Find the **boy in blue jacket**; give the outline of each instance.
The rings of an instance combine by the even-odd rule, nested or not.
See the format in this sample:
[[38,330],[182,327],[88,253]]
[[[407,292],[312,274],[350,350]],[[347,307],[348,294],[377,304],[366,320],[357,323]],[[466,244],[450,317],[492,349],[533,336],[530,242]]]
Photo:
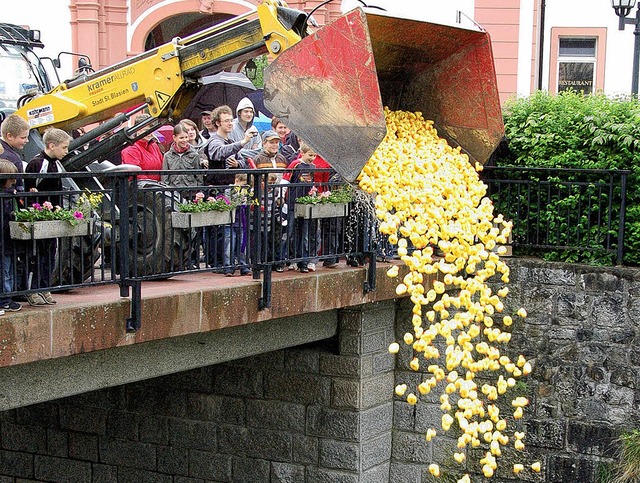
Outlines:
[[[10,237],[9,230],[9,225],[14,207],[15,197],[2,197],[1,217],[2,221],[2,231],[3,235],[1,251],[2,255],[0,262],[2,266],[3,292],[0,296],[0,309],[1,315],[8,311],[20,311],[21,305],[10,298],[7,294],[15,290],[15,282],[13,264],[13,243]],[[16,178],[11,178],[2,180],[4,194],[11,195],[16,194]],[[18,173],[18,169],[13,163],[4,160],[0,160],[0,173]]]

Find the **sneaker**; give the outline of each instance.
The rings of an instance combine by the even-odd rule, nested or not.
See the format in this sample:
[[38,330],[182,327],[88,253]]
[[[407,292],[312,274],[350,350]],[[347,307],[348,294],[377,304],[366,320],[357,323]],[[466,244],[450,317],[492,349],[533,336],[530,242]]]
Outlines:
[[315,272],[316,270],[316,264],[314,263],[310,263],[307,265],[308,271]]
[[337,261],[333,260],[325,260],[323,263],[323,267],[330,268],[336,268],[339,264]]
[[283,267],[285,266],[279,265],[275,267],[275,271],[278,272],[284,272],[285,268]]
[[298,267],[296,265],[292,264],[288,264],[287,267],[288,270],[296,270]]
[[224,273],[225,277],[231,277],[233,276],[235,272],[233,271],[225,271]]
[[309,272],[309,268],[304,266],[299,268],[300,272],[304,273],[308,273]]
[[2,306],[0,309],[5,311],[6,312],[15,312],[20,311],[22,307],[21,304],[13,301],[10,301]]
[[5,313],[5,311],[1,309],[0,310],[0,316],[4,315]]
[[248,269],[241,269],[240,274],[242,276],[244,276],[252,274],[252,270]]
[[52,305],[57,304],[57,301],[52,297],[51,292],[47,291],[40,294],[43,299],[46,303],[47,304]]
[[40,293],[33,293],[27,295],[27,300],[30,305],[34,306],[38,306],[47,305],[46,301],[44,299]]

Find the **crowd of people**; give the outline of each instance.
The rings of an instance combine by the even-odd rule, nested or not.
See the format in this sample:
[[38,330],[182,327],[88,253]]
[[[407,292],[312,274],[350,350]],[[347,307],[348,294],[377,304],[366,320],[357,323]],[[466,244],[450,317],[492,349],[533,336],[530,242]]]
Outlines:
[[[315,270],[316,257],[321,254],[321,222],[294,218],[293,208],[296,198],[307,195],[311,186],[328,182],[331,172],[314,172],[314,168],[331,168],[328,164],[292,132],[277,117],[272,119],[271,128],[260,134],[253,122],[256,114],[254,106],[248,98],[243,98],[234,110],[225,105],[201,112],[201,128],[191,119],[180,120],[173,127],[172,143],[161,144],[153,132],[120,151],[117,162],[138,166],[137,180],[157,182],[178,189],[184,198],[193,197],[203,187],[211,187],[211,193],[222,193],[234,186],[249,186],[246,170],[275,168],[282,170],[267,175],[266,195],[262,201],[261,209],[273,214],[267,223],[272,249],[268,255],[277,271],[285,271],[285,262],[293,252],[301,260],[289,268],[306,272]],[[29,138],[29,125],[20,117],[11,114],[0,125],[0,173],[14,173],[15,177],[4,182],[4,193],[40,193],[29,197],[29,202],[61,204],[62,182],[60,178],[22,178],[21,173],[56,173],[65,171],[60,162],[67,154],[72,137],[61,129],[49,128],[43,135],[44,149],[30,161],[23,160],[21,153]],[[35,277],[29,280],[29,287],[18,275],[14,266],[16,251],[25,250],[9,238],[7,226],[16,207],[15,198],[3,197],[3,254],[2,258],[3,294],[0,300],[0,311],[20,311],[21,303],[4,295],[10,292],[37,289],[26,296],[27,303],[38,306],[57,303],[50,291],[52,269],[57,248],[56,239],[37,240]],[[197,269],[203,262],[211,266],[214,254],[206,252],[201,259],[201,251],[216,252],[225,276],[233,276],[238,266],[242,275],[251,274],[247,246],[250,241],[248,207],[240,208],[233,223],[221,230],[201,229],[193,240],[189,266]],[[149,119],[149,114],[139,114],[133,123],[137,125]],[[336,267],[337,259],[324,260],[327,267]],[[207,168],[217,172],[206,173]]]

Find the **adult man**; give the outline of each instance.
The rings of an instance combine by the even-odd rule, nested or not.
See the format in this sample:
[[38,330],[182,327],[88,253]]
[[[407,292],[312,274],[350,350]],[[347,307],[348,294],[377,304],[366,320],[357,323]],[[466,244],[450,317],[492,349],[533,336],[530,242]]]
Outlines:
[[216,130],[213,124],[212,117],[212,111],[206,110],[201,112],[201,121],[203,128],[200,133],[204,139],[210,139],[211,134],[215,133]]
[[[210,186],[216,186],[220,192],[228,186],[234,184],[235,178],[232,168],[247,167],[240,164],[235,156],[251,139],[258,132],[255,127],[248,129],[240,141],[233,142],[229,137],[232,127],[233,116],[231,107],[224,105],[216,108],[212,113],[213,124],[216,128],[216,132],[211,135],[204,148],[209,161],[209,169],[221,170],[226,169],[230,173],[218,173],[206,175],[205,183]],[[234,268],[230,266],[232,258],[230,251],[233,239],[230,225],[225,225],[223,229],[209,229],[205,231],[205,236],[208,241],[208,248],[207,265],[221,267],[221,263],[226,266],[224,270],[225,275],[230,276],[234,274]]]
[[[255,110],[253,104],[249,98],[245,97],[238,103],[236,110],[236,117],[233,121],[231,134],[229,134],[229,138],[234,141],[240,141],[244,136],[247,130],[253,127],[253,123],[255,115]],[[254,136],[244,148],[250,150],[259,150],[261,147],[260,137]]]
[[[217,132],[211,135],[206,148],[207,156],[209,160],[209,169],[216,169],[241,168],[247,167],[235,159],[238,152],[242,149],[251,141],[253,137],[258,135],[257,129],[253,126],[248,129],[240,141],[232,141],[229,136],[233,128],[233,115],[230,106],[223,105],[215,109],[212,113],[212,120]],[[212,174],[207,176],[206,183],[209,185],[229,185],[234,184],[234,174]]]

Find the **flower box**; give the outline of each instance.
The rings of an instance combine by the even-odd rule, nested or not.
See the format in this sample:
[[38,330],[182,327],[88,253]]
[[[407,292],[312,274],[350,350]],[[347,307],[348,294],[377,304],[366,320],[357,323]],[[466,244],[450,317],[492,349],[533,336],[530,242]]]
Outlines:
[[340,217],[346,217],[349,213],[349,203],[328,203],[306,204],[296,203],[294,209],[294,214],[296,218],[313,219]]
[[231,210],[219,211],[214,210],[201,212],[172,212],[172,226],[175,228],[195,228],[199,227],[230,224],[234,222],[236,209]]
[[81,236],[91,235],[93,232],[93,223],[89,220],[80,221],[76,224],[72,224],[65,220],[51,220],[47,221],[36,221],[32,222],[12,221],[9,224],[11,238],[18,240],[46,239],[53,238]]

